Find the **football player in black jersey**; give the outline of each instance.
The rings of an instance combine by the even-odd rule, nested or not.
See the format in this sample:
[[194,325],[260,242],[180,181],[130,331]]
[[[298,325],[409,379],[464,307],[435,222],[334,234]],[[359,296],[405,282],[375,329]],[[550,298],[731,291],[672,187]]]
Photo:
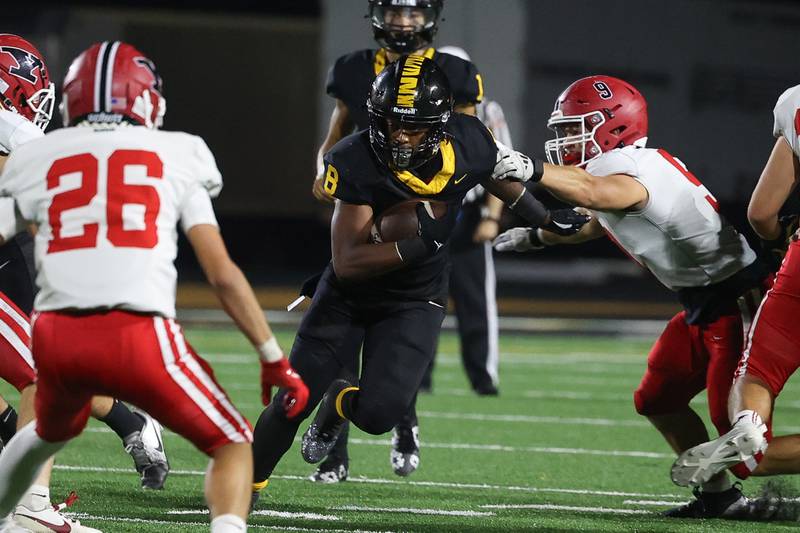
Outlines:
[[[324,154],[340,140],[355,129],[362,130],[368,127],[368,115],[364,103],[372,82],[385,66],[404,54],[419,55],[433,59],[442,69],[448,78],[455,101],[455,111],[476,115],[476,105],[483,99],[483,87],[480,74],[472,63],[454,55],[440,53],[431,47],[443,6],[443,0],[369,0],[369,16],[374,37],[381,48],[361,50],[339,57],[330,70],[325,90],[336,102],[330,121],[328,133],[317,154],[317,173],[312,190],[315,197],[322,202],[333,202],[333,198],[324,188],[325,178]],[[405,477],[413,472],[419,464],[419,450],[418,423],[413,404],[393,432],[390,460],[394,473]],[[331,483],[346,479],[349,465],[347,447],[348,429],[346,425],[328,460],[324,461],[310,478],[315,481]],[[354,336],[341,350],[359,351],[362,339]],[[487,213],[487,218],[499,218],[501,205],[491,204],[493,211]],[[500,227],[488,221],[486,225],[495,232],[485,236],[491,242]],[[464,265],[466,270],[472,265]],[[348,369],[352,373],[358,369]]]
[[[385,68],[372,84],[368,100],[369,128],[344,138],[325,155],[325,189],[337,199],[331,232],[333,258],[318,282],[312,303],[302,320],[289,359],[310,389],[306,411],[291,420],[286,417],[281,399],[284,391],[262,413],[254,430],[254,481],[263,487],[278,462],[291,445],[300,424],[322,399],[322,405],[303,439],[302,454],[306,462],[319,462],[330,452],[346,419],[370,434],[382,434],[392,429],[412,405],[424,373],[431,362],[445,311],[448,241],[463,199],[469,190],[480,183],[532,224],[563,234],[574,234],[589,218],[569,209],[550,212],[517,181],[493,181],[494,166],[516,160],[517,169],[528,176],[542,170],[522,155],[498,145],[484,125],[476,117],[452,112],[453,99],[447,78],[435,61],[418,55],[403,56]],[[393,206],[412,199],[436,200],[448,204],[447,213],[437,220],[430,216],[421,201],[417,205],[418,233],[397,242],[375,242],[370,238],[374,219]],[[357,368],[357,352],[340,350],[344,343],[355,334],[363,338],[363,353],[358,380],[337,379],[344,368]]]

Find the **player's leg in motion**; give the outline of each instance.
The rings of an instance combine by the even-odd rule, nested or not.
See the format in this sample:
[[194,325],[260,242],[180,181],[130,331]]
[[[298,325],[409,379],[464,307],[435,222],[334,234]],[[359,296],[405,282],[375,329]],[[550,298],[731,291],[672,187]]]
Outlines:
[[694,485],[716,472],[735,465],[732,469],[739,477],[800,473],[800,435],[771,437],[772,412],[775,400],[788,379],[800,365],[800,338],[798,334],[796,318],[800,312],[800,243],[792,242],[772,288],[767,294],[757,312],[747,337],[729,400],[728,411],[733,427],[719,438],[686,451],[675,463],[672,471],[673,481],[681,485]]
[[[349,423],[345,423],[342,428],[333,447],[327,457],[319,465],[309,479],[315,482],[329,484],[346,480],[349,474],[349,457],[347,443],[349,436]],[[353,334],[349,335],[340,349],[338,359],[343,362],[348,361],[352,363],[351,367],[344,369],[340,377],[352,381],[356,380],[359,372],[359,366],[361,347],[363,343],[363,332],[359,330],[353,330]]]
[[301,450],[306,461],[311,462],[320,458],[317,450],[324,449],[324,434],[344,421],[349,420],[362,430],[377,435],[388,432],[396,425],[411,406],[424,374],[432,358],[444,314],[444,308],[428,302],[389,302],[365,311],[365,316],[370,317],[366,325],[362,370],[358,387],[344,380],[335,380],[328,389],[313,422],[304,436]]
[[[352,308],[323,277],[318,286],[311,305],[305,314],[298,330],[290,355],[290,363],[306,384],[310,393],[306,410],[294,419],[287,419],[283,404],[285,391],[281,390],[260,416],[254,429],[253,457],[254,461],[253,484],[253,502],[258,498],[258,493],[267,485],[269,477],[277,464],[290,447],[302,421],[312,413],[332,381],[341,375],[343,369],[357,368],[357,361],[342,359],[357,357],[359,352],[348,347],[353,339],[363,339],[363,329],[357,322]],[[335,434],[326,435],[328,447],[318,460],[322,460],[335,444],[342,428],[340,424]]]
[[[741,343],[741,322],[736,322],[733,330],[718,331],[713,328],[705,332],[710,337],[716,337],[723,347],[714,353],[709,353],[703,342],[704,329],[699,326],[690,326],[684,321],[685,313],[681,312],[673,317],[653,347],[648,358],[648,368],[634,396],[637,411],[648,418],[674,450],[678,454],[708,439],[708,433],[702,419],[689,405],[690,400],[706,387],[707,369],[716,377],[727,371],[729,384],[735,365],[736,342]],[[669,510],[665,514],[672,517],[711,517],[732,515],[741,511],[745,500],[738,488],[733,486],[726,473],[721,472],[703,484],[695,494],[696,499],[686,505]],[[728,393],[721,376],[718,383],[723,390],[711,390],[709,400],[712,417],[717,424],[725,424],[724,396]]]

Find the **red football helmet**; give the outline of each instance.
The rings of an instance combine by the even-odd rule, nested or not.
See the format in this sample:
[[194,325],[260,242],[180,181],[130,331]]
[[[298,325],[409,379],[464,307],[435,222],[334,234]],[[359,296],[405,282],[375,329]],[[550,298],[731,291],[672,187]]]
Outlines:
[[71,64],[64,80],[61,111],[65,125],[72,126],[82,121],[113,124],[128,122],[152,128],[161,127],[166,109],[166,102],[162,94],[162,81],[152,61],[130,44],[117,41],[106,41],[93,45],[78,56]]
[[54,86],[50,81],[48,72],[41,54],[34,45],[19,36],[11,34],[0,34],[0,107],[20,114],[42,129],[46,128],[52,116],[55,98]]
[[559,96],[547,125],[556,133],[556,138],[545,143],[548,160],[554,164],[582,166],[605,152],[628,145],[644,146],[647,139],[648,118],[646,101],[637,89],[621,79],[608,76],[590,76],[574,82]]

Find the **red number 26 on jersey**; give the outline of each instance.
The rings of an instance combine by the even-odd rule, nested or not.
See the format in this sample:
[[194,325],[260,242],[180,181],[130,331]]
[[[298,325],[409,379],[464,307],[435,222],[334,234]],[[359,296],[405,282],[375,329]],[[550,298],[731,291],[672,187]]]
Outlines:
[[[160,207],[160,198],[154,186],[140,184],[125,184],[124,179],[125,168],[129,166],[144,166],[147,177],[159,179],[163,177],[163,163],[156,153],[142,150],[115,150],[107,160],[106,209],[107,239],[116,247],[154,248],[158,241],[156,221]],[[62,238],[62,212],[89,205],[98,192],[99,165],[97,160],[92,154],[84,153],[56,160],[47,173],[47,189],[51,190],[59,186],[62,176],[78,172],[81,178],[80,187],[54,195],[48,211],[52,234],[47,253],[54,253],[71,250],[96,247],[99,227],[98,222],[83,224],[83,234]],[[126,203],[144,205],[144,229],[125,229],[123,222],[123,207]]]

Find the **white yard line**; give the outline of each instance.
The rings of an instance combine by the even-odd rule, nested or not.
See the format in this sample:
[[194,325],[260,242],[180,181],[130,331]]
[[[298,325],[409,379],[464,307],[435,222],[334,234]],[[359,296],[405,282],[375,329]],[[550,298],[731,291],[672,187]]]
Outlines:
[[[569,494],[575,495],[606,496],[636,498],[678,498],[682,496],[675,494],[658,494],[614,491],[585,489],[507,485],[429,481],[417,481],[393,479],[358,477],[348,477],[348,482],[368,484],[413,486],[473,490],[490,490],[516,492]],[[85,472],[129,473],[133,475],[135,471],[129,468],[97,467],[67,465],[55,463],[54,468],[58,470]],[[273,475],[271,479],[308,482],[308,475]],[[186,470],[174,469],[169,473],[176,475],[205,476],[205,470]]]
[[564,425],[616,426],[637,427],[651,427],[647,421],[634,419],[618,419],[578,417],[539,416],[531,415],[497,414],[465,413],[429,411],[418,411],[419,417],[428,418],[500,422],[531,423],[540,423]]
[[[209,522],[192,522],[160,520],[156,519],[133,518],[110,516],[95,515],[86,513],[69,513],[70,516],[74,516],[83,521],[89,521],[94,520],[111,522],[177,526],[192,526],[208,530]],[[328,533],[393,533],[387,530],[375,531],[375,530],[311,528],[285,525],[265,525],[249,523],[247,525],[248,529],[255,529],[319,533],[323,532]]]
[[624,505],[631,505],[654,506],[677,506],[686,504],[689,500],[679,501],[653,500],[628,500],[630,499],[622,501]]
[[[337,521],[342,519],[339,516],[314,513],[300,512],[295,512],[279,511],[267,509],[260,509],[251,511],[250,516],[265,516],[279,518],[316,520],[327,521]],[[209,515],[209,509],[182,510],[176,509],[165,512],[169,515]]]
[[509,510],[516,509],[549,510],[562,511],[570,511],[603,514],[622,514],[626,515],[639,514],[652,514],[652,511],[633,509],[627,509],[600,507],[580,506],[573,506],[549,504],[495,504],[491,505],[481,505],[480,508]]
[[333,510],[384,513],[408,513],[420,515],[455,516],[468,517],[479,517],[494,516],[495,512],[487,512],[464,510],[451,510],[423,508],[407,508],[399,507],[395,508],[371,507],[348,505],[343,506],[329,507],[329,509]]

